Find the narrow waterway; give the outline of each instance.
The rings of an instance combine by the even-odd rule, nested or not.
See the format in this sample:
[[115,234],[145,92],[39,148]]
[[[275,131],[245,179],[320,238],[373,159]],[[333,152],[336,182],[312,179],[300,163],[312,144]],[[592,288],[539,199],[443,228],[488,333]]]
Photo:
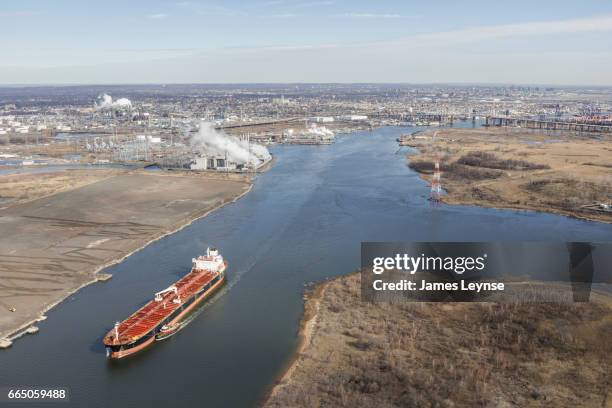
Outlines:
[[[408,129],[383,128],[339,137],[333,146],[277,146],[272,149],[277,161],[270,171],[259,176],[252,191],[239,201],[223,208],[177,233],[154,243],[106,271],[114,276],[111,281],[89,286],[56,307],[40,325],[41,333],[18,340],[10,350],[0,352],[0,385],[29,386],[65,386],[71,389],[71,400],[76,406],[99,407],[119,407],[169,404],[174,407],[246,407],[256,405],[297,346],[296,333],[301,313],[304,284],[351,272],[360,266],[360,241],[468,241],[567,240],[608,241],[612,239],[612,226],[547,214],[454,206],[431,207],[427,199],[429,190],[425,182],[407,168],[404,153],[398,153],[396,138]],[[115,321],[124,318],[150,299],[154,292],[169,285],[189,270],[191,257],[203,252],[208,245],[219,247],[230,264],[227,286],[188,327],[167,341],[157,343],[139,355],[122,361],[106,361],[101,339]]]

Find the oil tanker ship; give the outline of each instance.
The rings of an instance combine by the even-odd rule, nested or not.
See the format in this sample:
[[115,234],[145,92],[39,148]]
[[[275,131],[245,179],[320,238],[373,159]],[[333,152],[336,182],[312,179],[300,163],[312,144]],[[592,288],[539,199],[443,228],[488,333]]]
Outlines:
[[205,255],[192,259],[192,268],[190,272],[174,284],[167,288],[155,294],[153,299],[129,317],[122,322],[117,322],[112,330],[105,336],[103,341],[106,347],[107,357],[117,359],[131,355],[147,347],[155,341],[166,339],[176,333],[190,321],[189,316],[196,306],[209,297],[224,283],[227,263],[216,248],[208,248]]

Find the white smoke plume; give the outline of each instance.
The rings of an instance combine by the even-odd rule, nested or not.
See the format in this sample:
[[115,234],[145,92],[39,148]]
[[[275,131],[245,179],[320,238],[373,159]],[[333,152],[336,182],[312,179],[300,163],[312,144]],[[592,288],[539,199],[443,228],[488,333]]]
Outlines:
[[267,148],[261,145],[249,142],[227,134],[221,130],[215,129],[214,124],[207,122],[201,122],[199,132],[191,138],[191,145],[204,153],[210,155],[227,156],[228,161],[240,164],[248,164],[255,166],[261,163],[261,160],[267,161],[271,157]]
[[309,130],[310,133],[313,134],[319,135],[325,137],[333,137],[334,135],[333,131],[330,130],[324,126],[319,127],[315,124],[312,124]]
[[109,108],[112,106],[112,98],[110,95],[106,94],[102,94],[97,97],[96,107],[100,109]]
[[121,98],[114,101],[112,97],[105,93],[97,97],[96,107],[99,109],[109,109],[114,108],[118,109],[123,108],[128,108],[132,105],[130,100],[126,98]]

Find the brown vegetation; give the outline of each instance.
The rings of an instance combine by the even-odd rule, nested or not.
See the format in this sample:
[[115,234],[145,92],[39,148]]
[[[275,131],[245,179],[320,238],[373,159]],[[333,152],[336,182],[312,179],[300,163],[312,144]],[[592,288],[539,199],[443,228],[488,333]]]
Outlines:
[[435,166],[434,162],[430,160],[413,160],[409,161],[408,166],[412,169],[420,173],[425,174],[432,174],[434,170]]
[[551,166],[532,163],[523,160],[509,159],[501,159],[492,153],[480,151],[474,151],[460,157],[457,161],[457,163],[469,166],[480,167],[503,170],[530,170],[549,169]]
[[94,170],[70,170],[42,173],[33,173],[5,175],[0,177],[0,208],[40,198],[64,191],[70,190],[90,184],[120,174],[125,171],[115,169],[98,169]]
[[571,209],[585,203],[606,200],[605,195],[609,199],[611,193],[609,187],[602,189],[602,186],[590,182],[580,181],[573,179],[562,178],[558,179],[535,180],[523,185],[526,190],[538,193],[549,198],[549,202],[553,202],[562,207],[567,209]]
[[499,129],[439,129],[436,139],[411,139],[403,143],[419,150],[417,154],[410,154],[408,166],[428,179],[433,174],[436,158],[441,156],[440,165],[442,187],[449,193],[442,199],[448,203],[481,205],[503,208],[531,209],[559,213],[576,217],[612,223],[612,211],[607,211],[598,205],[612,202],[612,175],[607,170],[612,164],[612,137],[588,138],[572,134],[555,137],[554,143],[549,142],[550,136],[540,133],[503,128]]
[[310,344],[299,356],[291,376],[282,380],[264,406],[271,407],[438,407],[607,407],[611,403],[612,359],[609,353],[609,339],[612,334],[612,310],[609,296],[592,294],[591,303],[567,304],[418,303],[374,304],[362,302],[360,296],[360,276],[356,274],[327,283],[322,299],[312,298],[307,302],[319,302],[318,313]]
[[[455,162],[450,164],[441,166],[441,170],[446,178],[451,178],[459,180],[482,180],[493,179],[503,176],[500,171],[476,168],[465,165],[458,162]],[[409,167],[421,174],[433,174],[435,163],[432,161],[417,160],[419,161],[409,161]]]

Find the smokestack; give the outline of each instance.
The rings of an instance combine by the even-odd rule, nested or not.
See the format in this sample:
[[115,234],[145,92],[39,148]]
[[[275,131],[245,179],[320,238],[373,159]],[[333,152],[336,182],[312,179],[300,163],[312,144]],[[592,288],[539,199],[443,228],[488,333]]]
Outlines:
[[254,167],[258,165],[263,161],[269,160],[271,156],[267,148],[261,145],[249,143],[249,140],[243,140],[227,134],[221,130],[216,129],[212,123],[201,121],[199,131],[191,140],[192,146],[204,153],[208,155],[226,156],[226,161],[228,160],[237,164],[247,164]]

